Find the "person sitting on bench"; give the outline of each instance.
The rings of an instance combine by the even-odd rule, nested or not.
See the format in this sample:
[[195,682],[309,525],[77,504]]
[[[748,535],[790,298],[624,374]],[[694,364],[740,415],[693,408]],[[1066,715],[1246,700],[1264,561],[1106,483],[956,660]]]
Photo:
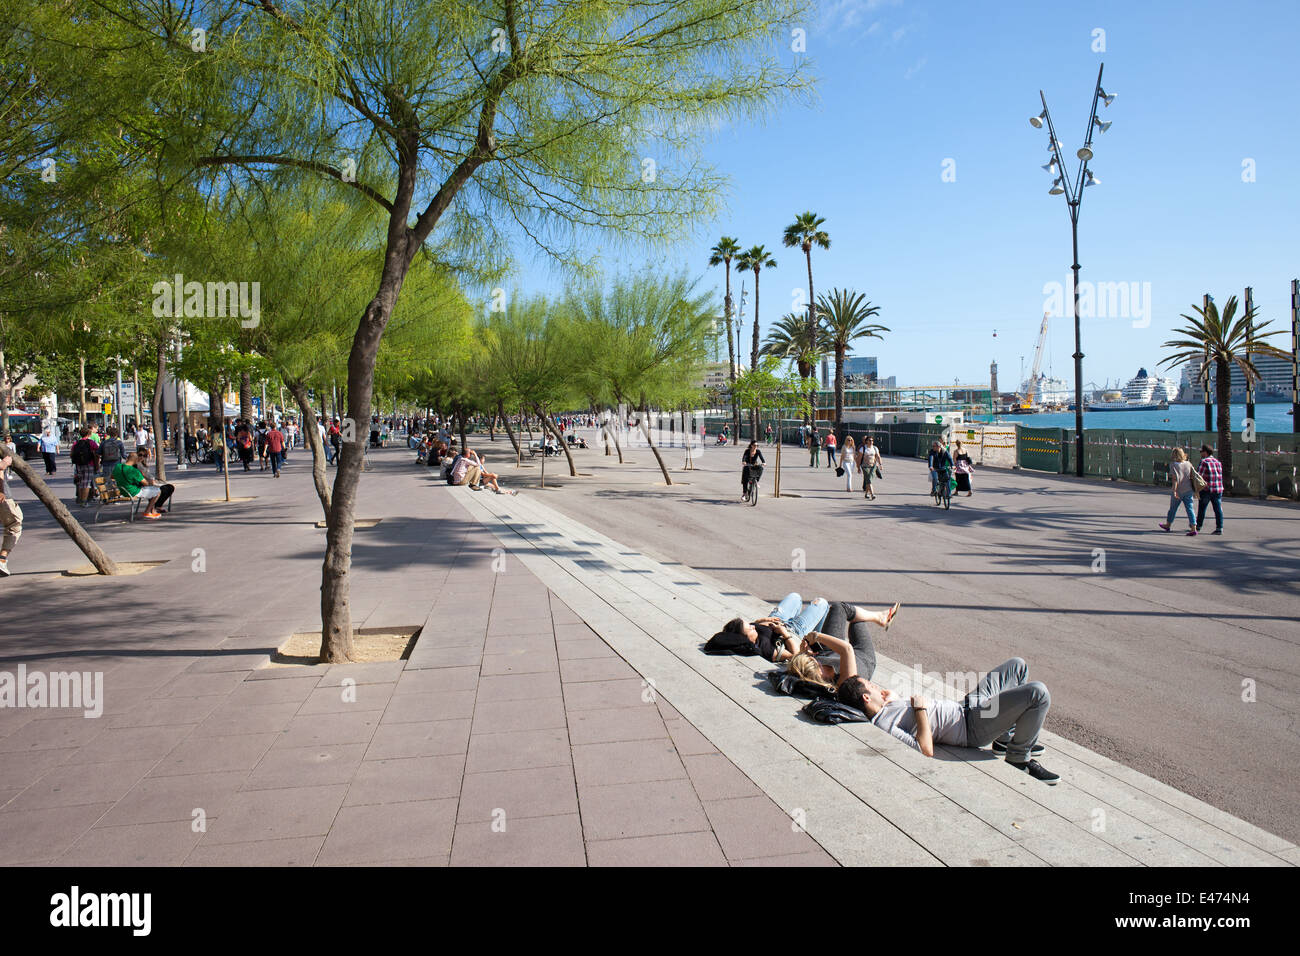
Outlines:
[[1051,786],[1061,779],[1032,758],[1045,749],[1037,741],[1050,707],[1050,692],[1041,682],[1027,680],[1027,664],[1022,658],[1012,658],[984,676],[975,690],[961,702],[943,699],[929,700],[918,694],[907,700],[885,700],[879,689],[856,676],[841,682],[837,695],[838,702],[862,710],[874,724],[928,757],[933,757],[935,743],[951,746],[980,748],[991,743],[995,753],[1006,753],[1006,762]]
[[149,449],[142,448],[128,454],[125,460],[119,463],[112,472],[112,479],[122,494],[130,498],[139,498],[146,504],[142,516],[147,519],[154,520],[161,518],[160,508],[170,500],[174,491],[174,486],[170,484],[158,484],[143,472],[149,461]]

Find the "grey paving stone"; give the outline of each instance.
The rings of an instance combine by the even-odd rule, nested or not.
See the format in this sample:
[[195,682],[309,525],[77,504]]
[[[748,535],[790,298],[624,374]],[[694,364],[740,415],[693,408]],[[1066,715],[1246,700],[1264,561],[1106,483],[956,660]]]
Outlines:
[[204,844],[245,843],[255,841],[324,835],[329,832],[347,791],[347,785],[337,785],[240,792],[234,795],[218,818],[210,822]]
[[527,866],[531,867],[582,866],[587,864],[581,824],[576,813],[571,815],[505,819],[504,829],[494,829],[490,822],[460,823],[456,828],[451,860],[452,866]]
[[520,700],[546,698],[558,698],[562,696],[558,670],[554,672],[503,676],[485,676],[480,679],[477,693],[480,700],[500,701],[505,700]]
[[579,811],[573,772],[570,766],[551,767],[466,774],[461,791],[458,818],[459,823],[490,821],[504,816],[507,822],[515,818],[569,814]]
[[325,665],[325,672],[320,681],[318,687],[339,687],[345,679],[353,681],[358,685],[371,684],[384,684],[397,682],[404,671],[406,661],[393,661]]
[[465,759],[459,754],[453,755],[364,761],[359,767],[344,802],[345,806],[394,803],[418,800],[430,800],[460,796]]
[[242,770],[252,770],[281,735],[274,733],[205,737],[192,736],[182,741],[156,765],[149,775],[160,776]]
[[284,731],[292,721],[301,703],[297,700],[276,703],[250,704],[228,700],[204,719],[194,730],[195,735],[204,737],[221,736],[237,736],[261,733],[276,733]]
[[[25,790],[15,791],[7,806],[10,810],[31,810],[89,804],[112,803],[120,799],[154,766],[155,760],[144,759],[99,766],[95,772],[89,773],[80,765],[61,765],[49,770]],[[6,760],[5,777],[9,778],[9,768]]]
[[623,867],[643,866],[660,867],[728,866],[715,836],[709,831],[610,840],[592,841],[587,844],[588,865]]
[[126,712],[103,718],[108,727],[133,727],[164,726],[180,724],[198,724],[227,699],[224,694],[200,697],[184,697],[174,696],[148,700]]
[[466,772],[470,773],[571,765],[570,749],[567,734],[563,729],[540,729],[505,733],[471,733]]
[[565,660],[561,666],[561,678],[564,683],[595,682],[635,678],[639,679],[640,675],[621,658],[613,657],[592,658]]
[[325,840],[324,836],[305,837],[220,845],[201,843],[193,849],[184,862],[184,866],[253,867],[293,867],[312,866]]
[[691,724],[683,719],[665,721],[665,725],[679,752],[682,756],[717,753],[717,748]]
[[79,715],[54,717],[47,719],[33,719],[25,723],[10,734],[0,739],[0,753],[5,755],[27,751],[48,749],[53,750],[80,747],[101,733],[107,725],[99,718],[87,718]]
[[366,752],[366,759],[373,760],[409,757],[432,756],[467,753],[471,724],[471,719],[438,720],[391,724],[381,722]]
[[79,748],[70,747],[59,749],[46,749],[21,751],[4,754],[0,759],[4,769],[3,784],[7,788],[23,789],[34,783],[53,768],[63,765]]
[[706,831],[711,827],[701,804],[688,780],[673,780],[644,783],[582,788],[579,797],[585,835],[588,841],[609,840],[643,836]]
[[748,859],[735,861],[730,865],[738,867],[834,867],[839,865],[831,855],[821,850],[815,850],[810,852]]
[[382,720],[385,724],[468,718],[473,715],[475,702],[475,691],[448,691],[438,692],[394,695],[385,710]]
[[448,799],[347,807],[339,812],[317,859],[317,865],[335,865],[361,863],[388,865],[401,860],[445,857],[451,853],[457,800]]
[[705,801],[757,796],[762,795],[762,791],[726,757],[719,753],[682,756],[688,775],[701,799]]
[[704,806],[709,821],[728,861],[811,852],[819,847],[807,834],[796,830],[790,818],[764,794],[758,797],[705,801]]
[[203,835],[193,831],[189,819],[182,821],[96,827],[85,832],[55,861],[58,866],[103,866],[107,867],[140,866],[176,866],[181,864]]
[[587,628],[587,633],[592,636],[584,638],[561,639],[557,633],[556,645],[558,658],[562,661],[596,658],[617,658],[617,654],[603,641],[596,637]]
[[475,733],[502,733],[516,731],[564,728],[567,722],[563,701],[557,698],[523,700],[479,700],[475,706],[473,727]]
[[308,747],[287,747],[277,743],[263,757],[244,782],[242,789],[249,790],[289,788],[299,786],[314,786],[350,783],[356,773],[366,750],[366,744],[357,743]]
[[656,709],[639,705],[634,707],[575,711],[568,714],[568,724],[571,743],[575,745],[604,743],[608,742],[659,739],[665,737],[667,730],[663,721]]
[[209,820],[218,817],[245,779],[246,773],[242,771],[143,778],[98,821],[97,826],[110,827],[182,821],[188,826],[195,818],[195,811],[200,809]]
[[269,660],[269,651],[255,651],[238,652],[232,648],[230,652],[222,651],[203,658],[188,667],[186,673],[200,674],[227,671],[248,672],[265,666]]
[[473,666],[432,668],[404,672],[397,681],[395,694],[399,696],[414,693],[439,693],[449,691],[471,691],[477,688],[479,673],[477,662]]
[[297,717],[330,713],[348,713],[360,711],[383,710],[394,692],[395,685],[390,683],[369,683],[352,686],[339,686],[317,687],[297,711]]
[[43,862],[55,859],[98,820],[113,804],[107,803],[28,810],[15,810],[8,806],[0,813],[0,865]]
[[277,744],[283,747],[304,747],[356,743],[364,744],[369,742],[379,724],[382,712],[377,710],[310,715],[293,718]]
[[108,728],[69,759],[69,763],[98,764],[136,759],[149,759],[160,760],[195,729],[194,725],[183,725],[131,728]]
[[247,680],[234,689],[229,696],[229,703],[242,706],[262,706],[280,703],[301,703],[307,699],[319,685],[319,677],[315,674],[294,679],[274,680]]
[[573,763],[579,787],[583,787],[686,778],[686,771],[671,741],[666,736],[660,739],[626,741],[572,746]]
[[152,696],[160,698],[173,697],[200,697],[216,695],[223,696],[231,692],[244,681],[244,672],[219,671],[206,673],[182,673],[154,691]]
[[421,652],[418,646],[407,664],[406,671],[436,668],[474,666],[478,664],[483,648],[475,644],[456,647],[437,647]]
[[639,678],[634,679],[603,681],[570,684],[565,687],[566,708],[570,711],[602,709],[642,705],[653,708],[653,702],[644,698],[649,696],[647,685]]
[[559,672],[559,664],[553,646],[542,649],[532,650],[519,650],[502,653],[486,653],[482,659],[482,674],[486,676],[550,674]]

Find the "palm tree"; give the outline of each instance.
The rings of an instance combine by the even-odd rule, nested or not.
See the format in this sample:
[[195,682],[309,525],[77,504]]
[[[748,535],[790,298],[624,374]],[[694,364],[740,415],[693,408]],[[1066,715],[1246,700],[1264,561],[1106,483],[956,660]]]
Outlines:
[[809,340],[805,316],[788,313],[771,327],[760,351],[760,356],[771,355],[794,362],[801,378],[806,379],[814,373],[821,357],[830,351],[830,345],[826,337],[825,329],[820,323],[817,327],[815,340]]
[[[753,271],[755,279],[755,299],[751,362],[751,369],[757,369],[759,349],[759,276],[762,269],[774,269],[777,264],[775,260],[763,245],[756,245],[737,256],[737,269]],[[753,433],[751,437],[757,438],[758,413],[755,409],[752,414],[753,426]]]
[[890,331],[886,326],[869,324],[868,320],[879,314],[880,309],[864,299],[865,295],[835,288],[829,297],[824,294],[818,303],[818,313],[836,361],[835,382],[835,432],[839,441],[843,440],[844,370],[845,356],[850,343],[862,338],[884,339],[879,333]]
[[1221,314],[1211,299],[1207,307],[1192,305],[1196,316],[1180,315],[1191,324],[1173,331],[1186,337],[1163,342],[1163,347],[1178,350],[1159,364],[1171,367],[1195,360],[1200,375],[1204,375],[1206,362],[1214,365],[1217,412],[1218,457],[1222,465],[1225,492],[1231,493],[1231,430],[1230,411],[1231,367],[1235,364],[1249,382],[1257,381],[1262,377],[1250,357],[1258,354],[1289,360],[1290,354],[1274,346],[1262,343],[1261,339],[1282,333],[1281,329],[1265,332],[1271,321],[1255,326],[1258,309],[1253,309],[1234,321],[1238,303],[1234,295],[1228,299]]
[[[733,393],[736,380],[736,362],[735,347],[732,335],[732,325],[733,303],[731,292],[730,277],[731,260],[739,254],[740,250],[737,238],[723,236],[710,251],[709,265],[712,267],[721,264],[725,265],[726,289],[724,304],[729,360],[729,374]],[[733,417],[735,434],[738,440],[740,428],[739,407],[733,398]]]
[[[811,331],[818,323],[816,312],[811,261],[811,251],[814,245],[824,249],[830,249],[830,238],[828,233],[820,228],[826,220],[813,212],[807,211],[797,216],[794,222],[784,228],[783,244],[788,247],[799,246],[805,254],[807,265],[809,295],[807,324]],[[816,390],[812,394],[812,406],[811,417],[816,418]]]

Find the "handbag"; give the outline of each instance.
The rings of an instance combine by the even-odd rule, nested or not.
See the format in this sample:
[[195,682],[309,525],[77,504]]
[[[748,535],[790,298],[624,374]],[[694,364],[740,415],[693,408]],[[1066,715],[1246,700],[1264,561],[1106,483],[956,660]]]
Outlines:
[[836,477],[842,477],[844,474],[844,468],[841,466],[836,466],[835,473]]
[[1194,492],[1199,493],[1207,487],[1208,483],[1204,477],[1200,475],[1199,471],[1193,469],[1190,473],[1190,478],[1192,486]]

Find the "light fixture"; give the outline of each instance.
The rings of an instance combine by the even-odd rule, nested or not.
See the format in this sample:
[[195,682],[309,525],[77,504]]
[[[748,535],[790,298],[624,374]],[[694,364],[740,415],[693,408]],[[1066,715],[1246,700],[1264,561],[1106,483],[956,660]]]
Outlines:
[[1061,185],[1061,177],[1057,177],[1054,181],[1051,189],[1049,189],[1049,195],[1059,195],[1065,192]]
[[1091,170],[1088,170],[1086,180],[1084,184],[1085,187],[1090,186],[1099,185],[1100,181],[1095,176]]
[[1047,147],[1049,151],[1055,149],[1059,150],[1063,146],[1059,140],[1053,140],[1049,139],[1049,142]]
[[1113,123],[1109,121],[1105,122],[1094,116],[1094,123],[1099,129],[1103,133],[1107,131]]
[[1107,95],[1104,89],[1098,88],[1098,92],[1106,107],[1109,107],[1116,97],[1117,94],[1113,94]]
[[1054,175],[1056,171],[1056,165],[1054,159],[1047,164],[1042,165],[1041,168],[1045,171],[1049,173]]
[[1043,128],[1043,123],[1047,116],[1047,112],[1045,108],[1044,111],[1036,116],[1030,118],[1031,125],[1035,128]]
[[1078,158],[1086,162],[1094,158],[1094,152],[1087,146],[1082,146],[1076,153]]

